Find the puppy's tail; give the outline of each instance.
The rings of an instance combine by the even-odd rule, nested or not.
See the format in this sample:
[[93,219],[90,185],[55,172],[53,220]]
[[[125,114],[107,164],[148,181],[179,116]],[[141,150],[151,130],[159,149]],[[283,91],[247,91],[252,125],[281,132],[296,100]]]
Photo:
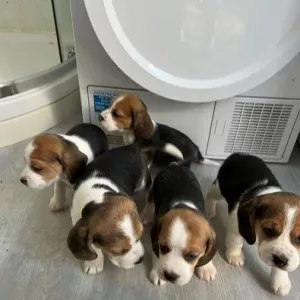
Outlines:
[[204,158],[201,153],[199,149],[198,154],[199,163],[204,165],[219,166],[220,166],[220,163],[214,161],[209,159]]
[[200,163],[204,165],[219,166],[220,166],[220,163],[209,159],[203,158],[204,159],[200,160]]
[[201,153],[199,149],[198,151],[197,158],[192,156],[184,159],[181,152],[174,145],[158,140],[160,141],[143,141],[142,143],[138,143],[141,152],[147,152],[157,150],[167,154],[173,157],[178,160],[177,162],[184,165],[191,165],[191,163],[207,165],[216,166],[220,166],[220,163],[214,161],[209,159],[204,158]]
[[135,144],[139,149],[140,151],[144,153],[149,152],[155,151],[156,150],[160,150],[164,147],[164,143],[160,141],[154,143],[153,141],[148,141],[146,140],[142,142],[135,142]]
[[190,167],[192,163],[199,164],[199,160],[193,157],[189,157],[183,160],[180,160],[173,162],[170,163],[170,165],[174,165],[183,166]]

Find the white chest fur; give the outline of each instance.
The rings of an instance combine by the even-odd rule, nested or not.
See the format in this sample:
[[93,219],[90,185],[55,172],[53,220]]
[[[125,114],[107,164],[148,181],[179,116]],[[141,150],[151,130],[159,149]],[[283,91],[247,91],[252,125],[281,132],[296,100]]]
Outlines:
[[73,197],[71,211],[72,224],[75,225],[81,217],[82,212],[83,208],[89,203],[92,202],[99,203],[103,203],[105,195],[109,190],[104,187],[96,188],[92,187],[96,184],[99,185],[103,185],[107,186],[116,192],[119,192],[119,189],[110,179],[101,177],[91,177],[80,184],[80,185],[76,190]]
[[283,192],[281,191],[283,190],[278,187],[269,187],[259,192],[257,196],[261,196],[274,193],[281,192]]
[[195,210],[199,210],[198,209],[195,204],[191,203],[193,202],[185,201],[177,201],[179,202],[175,202],[172,206],[172,208],[173,208],[179,205],[183,205]]
[[94,155],[90,146],[88,142],[81,138],[75,135],[64,135],[60,134],[63,138],[73,143],[78,147],[79,151],[80,151],[86,155],[88,159],[87,163],[89,163],[94,159]]

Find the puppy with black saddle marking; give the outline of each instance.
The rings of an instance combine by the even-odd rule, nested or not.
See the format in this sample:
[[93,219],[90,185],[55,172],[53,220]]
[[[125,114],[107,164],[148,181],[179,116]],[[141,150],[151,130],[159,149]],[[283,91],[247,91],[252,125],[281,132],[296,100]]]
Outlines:
[[191,139],[183,133],[166,125],[160,124],[153,121],[149,116],[146,105],[135,94],[126,94],[115,97],[112,102],[109,108],[103,111],[99,117],[100,122],[106,131],[117,131],[121,132],[129,130],[132,136],[132,140],[142,144],[147,143],[145,144],[151,145],[151,143],[158,145],[160,142],[161,146],[157,149],[161,151],[155,151],[154,163],[160,165],[168,165],[171,161],[191,159],[195,162],[210,165],[219,166],[219,163],[204,158],[201,153],[197,145],[195,145]]
[[144,248],[140,240],[143,230],[143,226],[140,220],[137,208],[134,202],[130,196],[136,191],[151,184],[150,177],[147,167],[139,148],[136,144],[113,149],[105,153],[86,166],[84,172],[75,186],[71,210],[71,215],[73,227],[69,233],[68,238],[68,244],[69,248],[75,257],[84,261],[84,272],[91,274],[102,272],[104,260],[103,253],[105,253],[109,259],[114,265],[127,269],[132,268],[143,260],[144,254]]
[[299,265],[300,243],[300,197],[292,193],[284,192],[275,177],[265,163],[260,159],[254,156],[240,153],[235,153],[228,157],[224,162],[220,169],[216,180],[207,197],[207,206],[212,217],[215,213],[216,200],[225,198],[228,204],[229,213],[226,238],[225,243],[226,251],[225,255],[228,262],[235,266],[242,266],[244,263],[244,256],[242,252],[243,238],[251,245],[256,242],[259,256],[265,263],[271,267],[271,287],[274,292],[280,295],[287,295],[291,287],[291,283],[289,279],[288,272],[294,271]]
[[95,125],[89,124],[78,124],[65,134],[57,134],[43,133],[33,138],[26,148],[24,157],[26,164],[21,176],[20,181],[29,188],[42,189],[49,186],[54,183],[54,194],[50,201],[49,207],[53,211],[57,211],[63,208],[65,201],[66,188],[71,187],[76,181],[85,166],[108,149],[108,145],[106,136],[102,129]]
[[[188,166],[192,161],[186,161],[179,163],[172,163],[158,174],[153,183],[145,209],[145,214],[150,212],[149,216],[153,213],[155,208],[155,221],[151,231],[151,239],[153,251],[153,265],[150,275],[150,279],[154,285],[163,285],[167,281],[179,285],[183,285],[189,282],[194,272],[199,278],[207,281],[214,280],[217,272],[212,262],[216,250],[215,245],[215,232],[206,217],[204,206],[204,201],[200,185],[197,179]],[[148,217],[147,221],[151,221]]]

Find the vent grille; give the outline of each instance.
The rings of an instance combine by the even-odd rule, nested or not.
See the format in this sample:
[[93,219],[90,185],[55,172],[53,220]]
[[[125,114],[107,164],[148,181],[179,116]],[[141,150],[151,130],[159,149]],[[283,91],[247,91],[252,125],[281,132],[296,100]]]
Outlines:
[[294,105],[284,104],[260,103],[256,103],[237,101],[235,104],[228,137],[226,142],[225,149],[225,153],[243,152],[260,156],[265,156],[276,155],[278,151]]
[[124,144],[123,136],[119,135],[111,135],[107,134],[107,138],[109,146],[112,148],[123,146]]

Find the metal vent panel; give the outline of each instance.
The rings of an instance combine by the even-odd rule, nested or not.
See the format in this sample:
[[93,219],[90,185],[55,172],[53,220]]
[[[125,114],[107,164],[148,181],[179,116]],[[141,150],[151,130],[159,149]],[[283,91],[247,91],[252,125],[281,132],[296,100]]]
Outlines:
[[236,101],[235,103],[229,131],[225,146],[225,153],[242,152],[260,156],[277,156],[285,132],[294,107],[292,104],[282,104],[251,102]]
[[300,100],[294,99],[253,98],[243,96],[216,102],[206,153],[209,158],[223,159],[227,157],[232,153],[237,152],[249,153],[257,156],[268,162],[286,162],[290,155],[300,128]]
[[108,143],[111,148],[114,148],[119,147],[124,145],[124,140],[122,135],[117,135],[107,134]]

